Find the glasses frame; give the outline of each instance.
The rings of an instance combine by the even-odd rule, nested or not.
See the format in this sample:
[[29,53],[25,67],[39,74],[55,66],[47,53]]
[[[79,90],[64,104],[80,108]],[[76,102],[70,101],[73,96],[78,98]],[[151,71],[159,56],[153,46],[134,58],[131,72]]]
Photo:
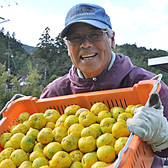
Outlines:
[[89,40],[91,42],[97,42],[101,40],[102,40],[103,36],[104,33],[108,33],[109,32],[105,30],[101,30],[99,34],[98,32],[99,36],[100,37],[96,40],[95,38],[94,40],[90,39],[89,35],[91,34],[87,33],[89,34],[85,34],[81,35],[81,40],[80,41],[75,43],[74,41],[74,44],[71,40],[71,38],[65,37],[65,40],[72,46],[81,45],[85,39]]

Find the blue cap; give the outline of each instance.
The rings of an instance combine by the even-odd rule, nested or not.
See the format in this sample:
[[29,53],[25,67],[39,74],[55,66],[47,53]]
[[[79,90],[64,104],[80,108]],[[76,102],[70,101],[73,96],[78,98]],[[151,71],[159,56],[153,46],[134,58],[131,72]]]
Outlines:
[[110,20],[110,17],[106,14],[105,10],[101,6],[93,4],[87,3],[80,3],[82,4],[78,4],[72,7],[67,14],[65,21],[65,27],[61,33],[61,37],[65,37],[67,33],[68,30],[72,24],[77,23],[86,23],[101,29],[105,29],[109,27],[109,28],[113,29],[112,28]]

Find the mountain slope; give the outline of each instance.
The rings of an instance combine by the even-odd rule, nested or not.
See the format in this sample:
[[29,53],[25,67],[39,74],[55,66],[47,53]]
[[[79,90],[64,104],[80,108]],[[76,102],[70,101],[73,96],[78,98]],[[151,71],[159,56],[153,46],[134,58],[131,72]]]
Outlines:
[[39,48],[31,46],[30,46],[23,44],[22,43],[22,48],[28,53],[31,55],[35,54],[33,53]]

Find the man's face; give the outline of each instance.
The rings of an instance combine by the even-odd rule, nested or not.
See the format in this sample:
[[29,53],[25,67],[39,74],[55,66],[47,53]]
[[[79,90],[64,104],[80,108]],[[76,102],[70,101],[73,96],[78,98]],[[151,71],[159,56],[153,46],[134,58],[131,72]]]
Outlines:
[[[114,41],[114,37],[110,38],[107,34],[108,33],[103,33],[102,36],[101,40],[92,42],[88,40],[85,36],[84,37],[81,43],[76,45],[77,44],[73,45],[69,42],[72,40],[67,41],[68,53],[70,57],[73,64],[82,72],[86,79],[87,78],[91,78],[97,76],[107,69],[110,63],[111,59],[111,51],[112,45]],[[83,23],[77,23],[70,27],[67,36],[71,39],[75,34],[75,38],[79,36],[77,35],[87,35],[91,33],[92,32],[101,32],[101,30],[94,27],[90,25]]]

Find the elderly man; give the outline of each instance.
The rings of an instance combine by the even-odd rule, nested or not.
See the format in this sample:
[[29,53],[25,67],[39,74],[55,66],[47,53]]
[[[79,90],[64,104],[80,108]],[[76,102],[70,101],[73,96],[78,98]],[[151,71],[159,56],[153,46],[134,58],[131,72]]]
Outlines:
[[[72,7],[67,14],[65,21],[65,27],[61,33],[61,37],[65,38],[68,50],[68,54],[73,64],[68,74],[54,80],[54,81],[44,88],[40,98],[44,98],[78,93],[94,91],[131,87],[135,84],[142,80],[150,79],[156,75],[142,68],[134,66],[131,62],[128,56],[125,56],[120,53],[114,53],[113,50],[115,47],[115,33],[112,29],[110,18],[102,7],[94,4],[82,3]],[[158,102],[162,102],[157,109],[150,107],[146,107],[136,108],[134,117],[127,122],[128,127],[131,132],[139,136],[144,141],[150,144],[155,154],[156,154],[151,168],[163,168],[163,157],[168,157],[168,123],[166,117],[168,118],[168,87],[161,81],[161,90],[159,93],[160,97]]]

